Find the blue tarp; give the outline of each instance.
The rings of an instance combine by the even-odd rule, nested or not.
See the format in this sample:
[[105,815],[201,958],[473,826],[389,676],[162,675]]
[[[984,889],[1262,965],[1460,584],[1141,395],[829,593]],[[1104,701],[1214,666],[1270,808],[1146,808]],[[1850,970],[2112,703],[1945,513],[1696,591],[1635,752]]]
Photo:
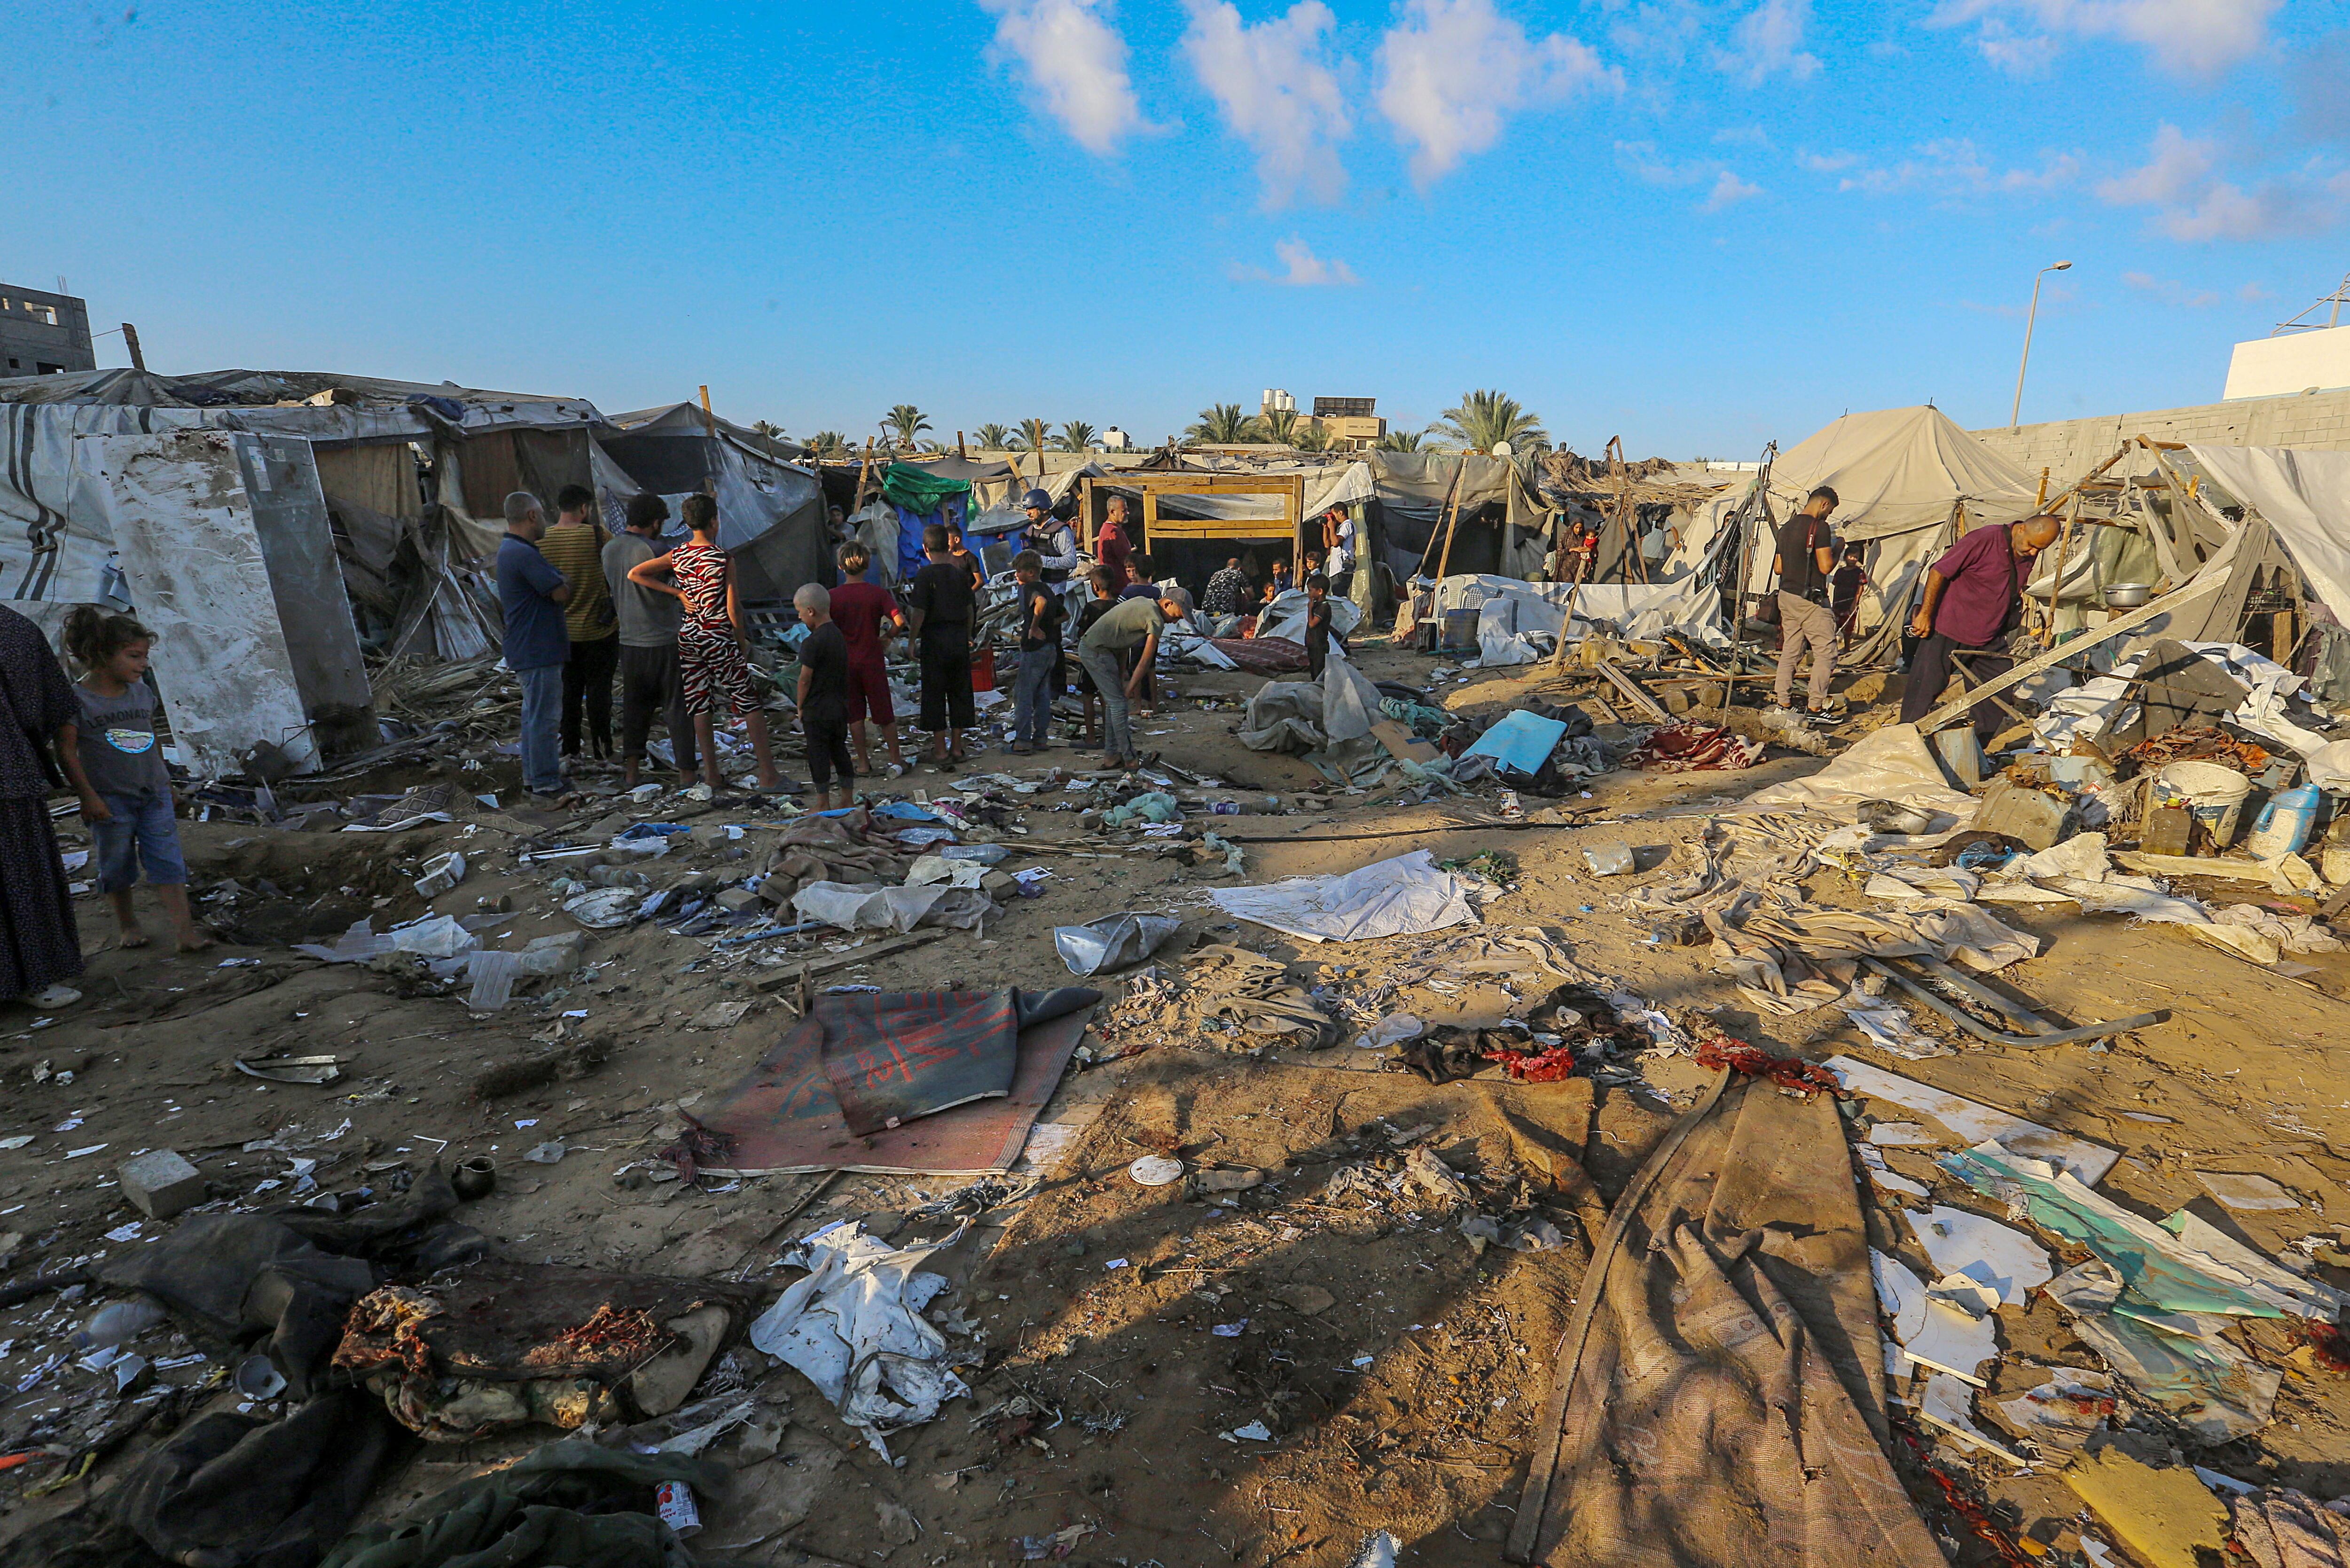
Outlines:
[[1513,711],[1494,724],[1462,754],[1492,756],[1500,766],[1531,775],[1539,772],[1566,732],[1566,723],[1522,710]]

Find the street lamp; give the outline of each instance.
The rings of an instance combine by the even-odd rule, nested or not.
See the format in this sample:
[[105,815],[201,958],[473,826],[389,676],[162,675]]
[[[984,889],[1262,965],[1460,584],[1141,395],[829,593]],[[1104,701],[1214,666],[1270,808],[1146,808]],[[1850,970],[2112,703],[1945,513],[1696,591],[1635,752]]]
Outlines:
[[2035,276],[2014,400],[2011,419],[2011,434],[2020,428],[2020,408],[2036,314],[2037,303],[2042,279],[2047,272],[2067,270],[2074,265],[2068,260],[2043,267]]

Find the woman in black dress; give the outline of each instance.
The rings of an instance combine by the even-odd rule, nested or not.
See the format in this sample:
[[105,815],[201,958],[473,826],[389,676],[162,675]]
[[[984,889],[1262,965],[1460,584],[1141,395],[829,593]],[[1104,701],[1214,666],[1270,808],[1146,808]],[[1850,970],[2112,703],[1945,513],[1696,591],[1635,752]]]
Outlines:
[[14,610],[0,606],[0,999],[22,999],[37,1007],[59,1007],[78,1000],[80,994],[62,982],[81,973],[84,966],[67,879],[48,811],[49,794],[67,785],[68,775],[57,768],[60,756],[70,773],[78,773],[79,758],[72,737],[80,711],[68,678],[38,627]]

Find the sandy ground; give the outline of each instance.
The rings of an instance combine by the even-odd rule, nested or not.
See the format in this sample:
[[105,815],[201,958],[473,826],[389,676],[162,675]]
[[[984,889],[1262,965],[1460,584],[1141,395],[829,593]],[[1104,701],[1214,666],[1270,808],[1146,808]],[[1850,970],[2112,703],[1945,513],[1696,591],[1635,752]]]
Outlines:
[[[1342,1564],[1371,1529],[1395,1531],[1412,1563],[1498,1563],[1560,1331],[1603,1209],[1704,1075],[1686,1059],[1649,1059],[1644,1085],[1428,1084],[1355,1048],[1226,1050],[1204,1033],[1126,1042],[1136,1054],[1067,1077],[1045,1117],[1063,1150],[1032,1199],[994,1211],[934,1261],[984,1336],[972,1394],[878,1458],[780,1364],[757,1386],[793,1420],[781,1455],[741,1469],[731,1495],[704,1500],[704,1545],[751,1562],[1015,1563],[1014,1539],[1085,1526],[1071,1563]],[[508,898],[493,946],[572,929],[537,869],[503,851],[560,821],[490,812],[380,836],[184,824],[200,906],[231,940],[202,956],[119,950],[99,900],[81,899],[88,1000],[50,1018],[0,1007],[0,1068],[10,1079],[0,1170],[0,1239],[16,1278],[127,1244],[114,1166],[140,1150],[170,1146],[199,1164],[220,1203],[275,1201],[296,1152],[337,1191],[382,1179],[396,1166],[488,1155],[500,1185],[460,1216],[526,1260],[748,1279],[772,1300],[780,1243],[827,1220],[858,1217],[901,1242],[946,1233],[903,1215],[962,1184],[944,1179],[779,1177],[697,1189],[615,1174],[664,1146],[695,1102],[739,1079],[788,1018],[747,967],[697,966],[706,947],[655,927],[588,936],[591,970],[487,1017],[360,966],[325,967],[287,952],[369,914],[379,928],[425,912],[409,880],[441,848],[463,846],[480,868],[432,907],[458,915]],[[1589,826],[1505,825],[1489,796],[1414,806],[1328,790],[1301,760],[1246,752],[1231,735],[1250,677],[1178,676],[1184,697],[1138,725],[1149,747],[1223,779],[1250,813],[1211,825],[1250,837],[1248,880],[1345,870],[1405,850],[1515,856],[1518,882],[1483,913],[1489,927],[1534,926],[1664,1009],[1705,1008],[1732,1035],[1815,1059],[1844,1051],[2125,1151],[2102,1191],[2150,1217],[2186,1204],[2268,1252],[2338,1224],[2350,1116],[2341,1070],[2350,957],[2330,955],[2291,981],[2163,929],[2074,912],[2000,911],[2044,944],[1999,981],[2066,1024],[2168,1007],[2170,1021],[2097,1047],[1990,1048],[1917,1012],[1958,1054],[1911,1064],[1876,1054],[1837,1012],[1762,1020],[1745,1011],[1705,948],[1658,947],[1609,901],[1632,880],[1592,876],[1580,848],[1616,838],[1664,854],[1716,806],[1821,763],[1779,753],[1742,774],[1609,773],[1563,803]],[[1225,921],[1204,899],[1213,868],[1117,847],[1014,856],[1054,875],[987,927],[829,978],[896,989],[1064,984],[1050,928],[1128,909],[1177,914],[1191,940],[1246,941],[1337,995],[1371,982],[1412,940],[1315,947]],[[0,1314],[0,1452],[77,1445],[118,1408],[110,1377],[49,1362],[99,1302],[78,1292]],[[2198,1462],[2330,1498],[2350,1490],[2350,1384],[2255,1325],[2263,1360],[2288,1367],[2272,1426]],[[1325,1199],[1336,1171],[1388,1172],[1422,1142],[1471,1180],[1482,1210],[1550,1219],[1566,1244],[1541,1251],[1474,1251],[1449,1219],[1396,1200]],[[2078,1503],[2045,1466],[2021,1477],[1942,1453],[1981,1481],[2007,1528],[2069,1551]],[[2039,1380],[2024,1359],[2094,1366],[2052,1305],[2004,1315],[1997,1398]],[[605,1061],[585,1075],[487,1100],[473,1091],[484,1066],[569,1038],[597,1043]],[[545,1439],[538,1430],[418,1456],[372,1505],[380,1514]],[[0,1478],[1,1533],[78,1501],[140,1449],[136,1441],[85,1480],[35,1498],[53,1462]],[[1135,1184],[1128,1162],[1171,1148],[1195,1166],[1263,1171],[1263,1185],[1219,1199]],[[1505,978],[1452,992],[1414,988],[1397,1002],[1430,1022],[1492,1022],[1526,999]],[[764,864],[759,816],[723,809],[691,820],[746,826],[739,844],[700,836],[686,865],[733,876]],[[255,1082],[230,1062],[275,1051],[339,1055],[345,1077],[323,1088]],[[2297,1210],[2237,1213],[2216,1206],[2196,1172],[2263,1173],[2298,1196]],[[1542,670],[1447,680],[1448,706],[1496,709],[1558,685]],[[1022,819],[1040,846],[1078,840],[1076,797],[1048,793]],[[1911,1149],[1888,1159],[1944,1202],[1989,1209]],[[1959,1562],[1989,1560],[1910,1469],[1914,1490]],[[1371,649],[1368,673],[1425,684],[1436,659]],[[1030,778],[1093,760],[1066,748],[988,763]],[[1898,1199],[1864,1188],[1879,1246],[1899,1246]],[[721,1033],[688,1026],[712,1002],[754,1004]],[[1862,902],[1833,872],[1809,884],[1819,903]],[[167,1326],[137,1347],[165,1359],[191,1349]],[[515,784],[497,765],[460,778],[465,793]],[[549,1137],[572,1149],[555,1166],[520,1158]],[[635,818],[619,811],[580,818],[579,838]],[[165,1381],[199,1381],[212,1362],[164,1369]],[[947,781],[919,771],[898,787],[935,791]],[[1225,1437],[1260,1420],[1270,1441]]]

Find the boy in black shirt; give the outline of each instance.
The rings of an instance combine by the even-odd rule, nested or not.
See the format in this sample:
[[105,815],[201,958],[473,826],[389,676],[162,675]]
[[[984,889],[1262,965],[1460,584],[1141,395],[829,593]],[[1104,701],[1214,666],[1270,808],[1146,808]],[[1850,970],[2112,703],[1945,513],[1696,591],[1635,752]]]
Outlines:
[[916,639],[920,669],[920,724],[935,737],[934,766],[941,772],[953,772],[965,758],[960,734],[975,724],[971,664],[971,646],[975,603],[972,576],[951,552],[949,532],[942,524],[927,524],[922,536],[928,563],[915,574],[905,598],[909,622]]
[[1317,681],[1321,680],[1326,663],[1328,648],[1335,639],[1344,650],[1345,644],[1334,629],[1332,607],[1327,598],[1326,576],[1317,574],[1305,579],[1308,598],[1305,639],[1309,664],[1309,679]]
[[1051,704],[1057,692],[1055,678],[1058,670],[1062,625],[1066,617],[1056,593],[1044,583],[1042,559],[1034,550],[1022,550],[1012,562],[1021,597],[1020,628],[1020,661],[1014,687],[1014,719],[1011,751],[1017,755],[1050,749],[1048,730]]
[[796,695],[817,811],[831,807],[831,779],[838,776],[838,805],[845,808],[853,804],[854,771],[848,745],[847,695],[848,651],[845,636],[830,618],[829,591],[814,583],[800,587],[794,596],[794,604],[811,634],[802,642]]

